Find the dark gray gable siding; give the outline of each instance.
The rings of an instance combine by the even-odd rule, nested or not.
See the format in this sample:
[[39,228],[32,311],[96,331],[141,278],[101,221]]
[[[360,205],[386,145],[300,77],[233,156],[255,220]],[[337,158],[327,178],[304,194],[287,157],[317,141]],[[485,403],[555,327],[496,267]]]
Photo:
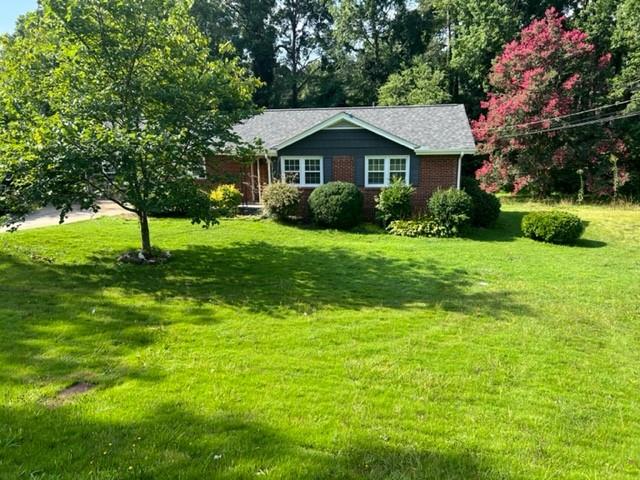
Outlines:
[[[324,178],[325,182],[331,181],[332,163],[332,157],[337,156],[348,155],[354,158],[356,184],[364,187],[364,176],[365,170],[364,159],[366,155],[410,155],[410,182],[416,186],[419,179],[419,161],[415,154],[412,150],[387,139],[365,129],[332,129],[320,131],[301,140],[279,151],[279,156],[292,156],[305,155],[322,156],[324,160]],[[279,172],[279,159],[277,168]]]

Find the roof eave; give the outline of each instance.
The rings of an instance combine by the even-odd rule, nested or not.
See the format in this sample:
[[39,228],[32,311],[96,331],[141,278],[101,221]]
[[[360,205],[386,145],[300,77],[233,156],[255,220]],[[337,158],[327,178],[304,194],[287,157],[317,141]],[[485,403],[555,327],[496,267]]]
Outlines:
[[436,150],[423,147],[415,148],[416,155],[423,156],[430,156],[453,155],[476,155],[476,148],[446,149]]

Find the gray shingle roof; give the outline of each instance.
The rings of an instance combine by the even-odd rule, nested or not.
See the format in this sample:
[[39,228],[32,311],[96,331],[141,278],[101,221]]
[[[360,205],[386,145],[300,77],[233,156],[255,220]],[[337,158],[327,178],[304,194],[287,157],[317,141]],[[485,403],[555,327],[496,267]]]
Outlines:
[[371,125],[424,149],[439,151],[470,151],[476,148],[465,110],[463,105],[433,105],[431,106],[374,107],[352,107],[289,109],[268,110],[237,125],[234,130],[244,141],[252,142],[259,138],[268,149],[274,149],[287,140],[306,131],[331,118],[342,113],[348,114]]

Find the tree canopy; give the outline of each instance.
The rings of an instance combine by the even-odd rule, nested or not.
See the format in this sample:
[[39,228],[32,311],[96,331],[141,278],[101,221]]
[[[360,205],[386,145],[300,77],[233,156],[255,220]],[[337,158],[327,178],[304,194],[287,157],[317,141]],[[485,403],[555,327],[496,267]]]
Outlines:
[[381,105],[403,105],[436,104],[444,103],[450,100],[450,96],[446,89],[446,76],[442,71],[433,69],[425,63],[421,62],[417,63],[397,73],[390,75],[386,83],[379,90],[378,98]]
[[207,198],[194,181],[194,172],[202,170],[204,157],[236,140],[230,128],[253,111],[252,97],[257,84],[232,54],[229,43],[222,45],[219,56],[211,59],[208,39],[201,33],[189,11],[189,2],[168,0],[143,0],[132,2],[121,0],[80,1],[72,0],[43,0],[39,11],[24,17],[15,35],[4,39],[0,56],[0,101],[3,113],[0,125],[0,177],[10,177],[11,181],[3,189],[3,196],[19,213],[18,202],[25,206],[51,204],[60,209],[63,217],[76,203],[85,208],[95,208],[98,198],[108,198],[137,215],[140,221],[142,250],[149,252],[151,248],[147,216],[154,211],[179,210],[207,226],[215,221]]
[[576,172],[580,169],[586,177],[589,190],[595,193],[605,193],[608,185],[623,185],[628,177],[622,165],[618,163],[614,172],[610,167],[610,156],[615,155],[618,159],[626,154],[626,146],[611,130],[587,125],[580,129],[565,129],[559,120],[577,112],[591,109],[606,97],[606,76],[611,58],[610,54],[600,55],[585,33],[577,29],[566,29],[564,18],[553,8],[547,11],[544,18],[533,22],[523,30],[519,38],[508,44],[492,67],[490,78],[491,91],[482,106],[487,110],[474,125],[474,133],[481,142],[481,148],[489,157],[477,174],[486,190],[495,190],[509,185],[516,192],[527,186],[538,194],[548,194],[573,176],[578,184]]

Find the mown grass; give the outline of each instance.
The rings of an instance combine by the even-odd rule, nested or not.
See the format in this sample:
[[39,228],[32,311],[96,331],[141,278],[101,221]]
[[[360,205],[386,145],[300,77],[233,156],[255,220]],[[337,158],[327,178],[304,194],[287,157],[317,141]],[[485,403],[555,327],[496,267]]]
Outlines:
[[[496,229],[473,232],[469,238],[447,240],[394,238],[369,229],[355,234],[306,229],[247,219],[229,220],[208,231],[181,220],[157,220],[152,223],[153,241],[174,253],[170,263],[152,268],[115,264],[117,254],[138,244],[135,221],[108,219],[0,236],[0,478],[75,479],[325,478],[368,479],[449,479],[638,478],[640,464],[640,208],[568,207],[590,222],[583,240],[575,247],[545,245],[519,237],[521,216],[539,204],[508,204]],[[58,392],[76,381],[91,381],[97,388],[66,400],[56,398]]]

